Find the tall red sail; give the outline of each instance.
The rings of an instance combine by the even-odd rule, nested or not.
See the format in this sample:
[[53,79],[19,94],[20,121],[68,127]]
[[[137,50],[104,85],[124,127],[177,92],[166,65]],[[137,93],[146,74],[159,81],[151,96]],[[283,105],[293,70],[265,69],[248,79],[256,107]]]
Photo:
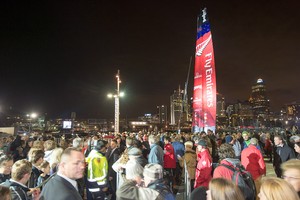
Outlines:
[[209,21],[208,22],[206,8],[202,11],[202,15],[198,17],[198,25],[196,46],[195,59],[194,82],[193,105],[193,133],[198,132],[205,131],[209,129],[214,131],[216,126],[216,78],[214,56],[212,38]]

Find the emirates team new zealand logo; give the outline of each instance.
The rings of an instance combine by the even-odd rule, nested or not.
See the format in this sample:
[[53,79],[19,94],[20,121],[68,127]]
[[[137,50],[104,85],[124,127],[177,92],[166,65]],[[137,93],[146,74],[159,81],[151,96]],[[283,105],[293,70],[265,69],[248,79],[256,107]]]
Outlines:
[[206,47],[210,41],[211,39],[211,35],[209,35],[209,37],[204,41],[198,45],[196,47],[196,54],[197,56],[201,56],[203,52],[203,51]]

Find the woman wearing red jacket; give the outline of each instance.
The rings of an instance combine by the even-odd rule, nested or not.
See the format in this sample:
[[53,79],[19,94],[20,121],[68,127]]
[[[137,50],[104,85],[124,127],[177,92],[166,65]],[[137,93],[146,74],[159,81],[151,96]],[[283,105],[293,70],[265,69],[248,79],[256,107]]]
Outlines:
[[176,162],[174,149],[171,143],[171,138],[168,136],[167,135],[164,139],[164,144],[165,142],[164,149],[164,168],[167,173],[167,177],[170,187],[172,187],[174,182],[173,177],[174,179],[174,171],[176,167]]
[[272,154],[273,146],[272,142],[270,138],[270,133],[266,133],[266,138],[265,142],[264,151],[267,157],[268,155],[269,159],[269,162],[272,162]]
[[164,148],[164,168],[167,169],[175,169],[176,167],[176,162],[174,149],[171,143],[171,140],[169,136],[166,136],[164,140],[165,145]]
[[198,156],[198,163],[196,169],[195,181],[194,188],[196,188],[202,186],[208,188],[209,183],[212,178],[211,174],[212,170],[212,159],[210,154],[207,148],[207,142],[204,140],[199,140],[197,148],[198,152],[199,152],[197,156]]

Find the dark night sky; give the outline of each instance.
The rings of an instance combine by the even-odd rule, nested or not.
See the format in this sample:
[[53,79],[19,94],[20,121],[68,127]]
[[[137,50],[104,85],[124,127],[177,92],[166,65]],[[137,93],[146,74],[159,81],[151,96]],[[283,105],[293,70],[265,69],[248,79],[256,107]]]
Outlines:
[[[228,102],[248,99],[251,92],[251,86],[259,77],[265,80],[272,108],[276,110],[286,103],[300,100],[299,84],[300,64],[300,7],[297,0],[276,1],[264,0],[247,1],[223,0],[159,0],[148,1],[138,0],[127,1],[121,0],[93,0],[63,1],[59,0],[23,1],[1,0],[0,7],[0,64],[1,68],[0,81],[0,105],[4,107],[11,106],[18,111],[29,112],[48,113],[49,116],[69,116],[71,111],[75,111],[78,117],[114,117],[114,101],[107,99],[106,94],[116,88],[115,75],[120,68],[122,82],[121,88],[126,94],[120,105],[121,117],[134,117],[149,113],[155,113],[157,105],[164,104],[169,105],[169,97],[179,84],[183,87],[187,74],[190,56],[194,56],[196,33],[196,18],[202,8],[207,7],[212,29],[217,75],[217,91],[223,94]],[[193,67],[188,91],[191,97]]]

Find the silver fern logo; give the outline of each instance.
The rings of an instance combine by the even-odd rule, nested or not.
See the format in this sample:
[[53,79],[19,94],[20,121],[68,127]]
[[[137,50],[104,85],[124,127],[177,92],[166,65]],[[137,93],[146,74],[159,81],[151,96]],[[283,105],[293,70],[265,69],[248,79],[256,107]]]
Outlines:
[[209,37],[204,41],[198,45],[196,47],[196,54],[197,56],[201,56],[203,52],[203,51],[206,47],[210,41],[211,39],[211,35],[209,35]]

